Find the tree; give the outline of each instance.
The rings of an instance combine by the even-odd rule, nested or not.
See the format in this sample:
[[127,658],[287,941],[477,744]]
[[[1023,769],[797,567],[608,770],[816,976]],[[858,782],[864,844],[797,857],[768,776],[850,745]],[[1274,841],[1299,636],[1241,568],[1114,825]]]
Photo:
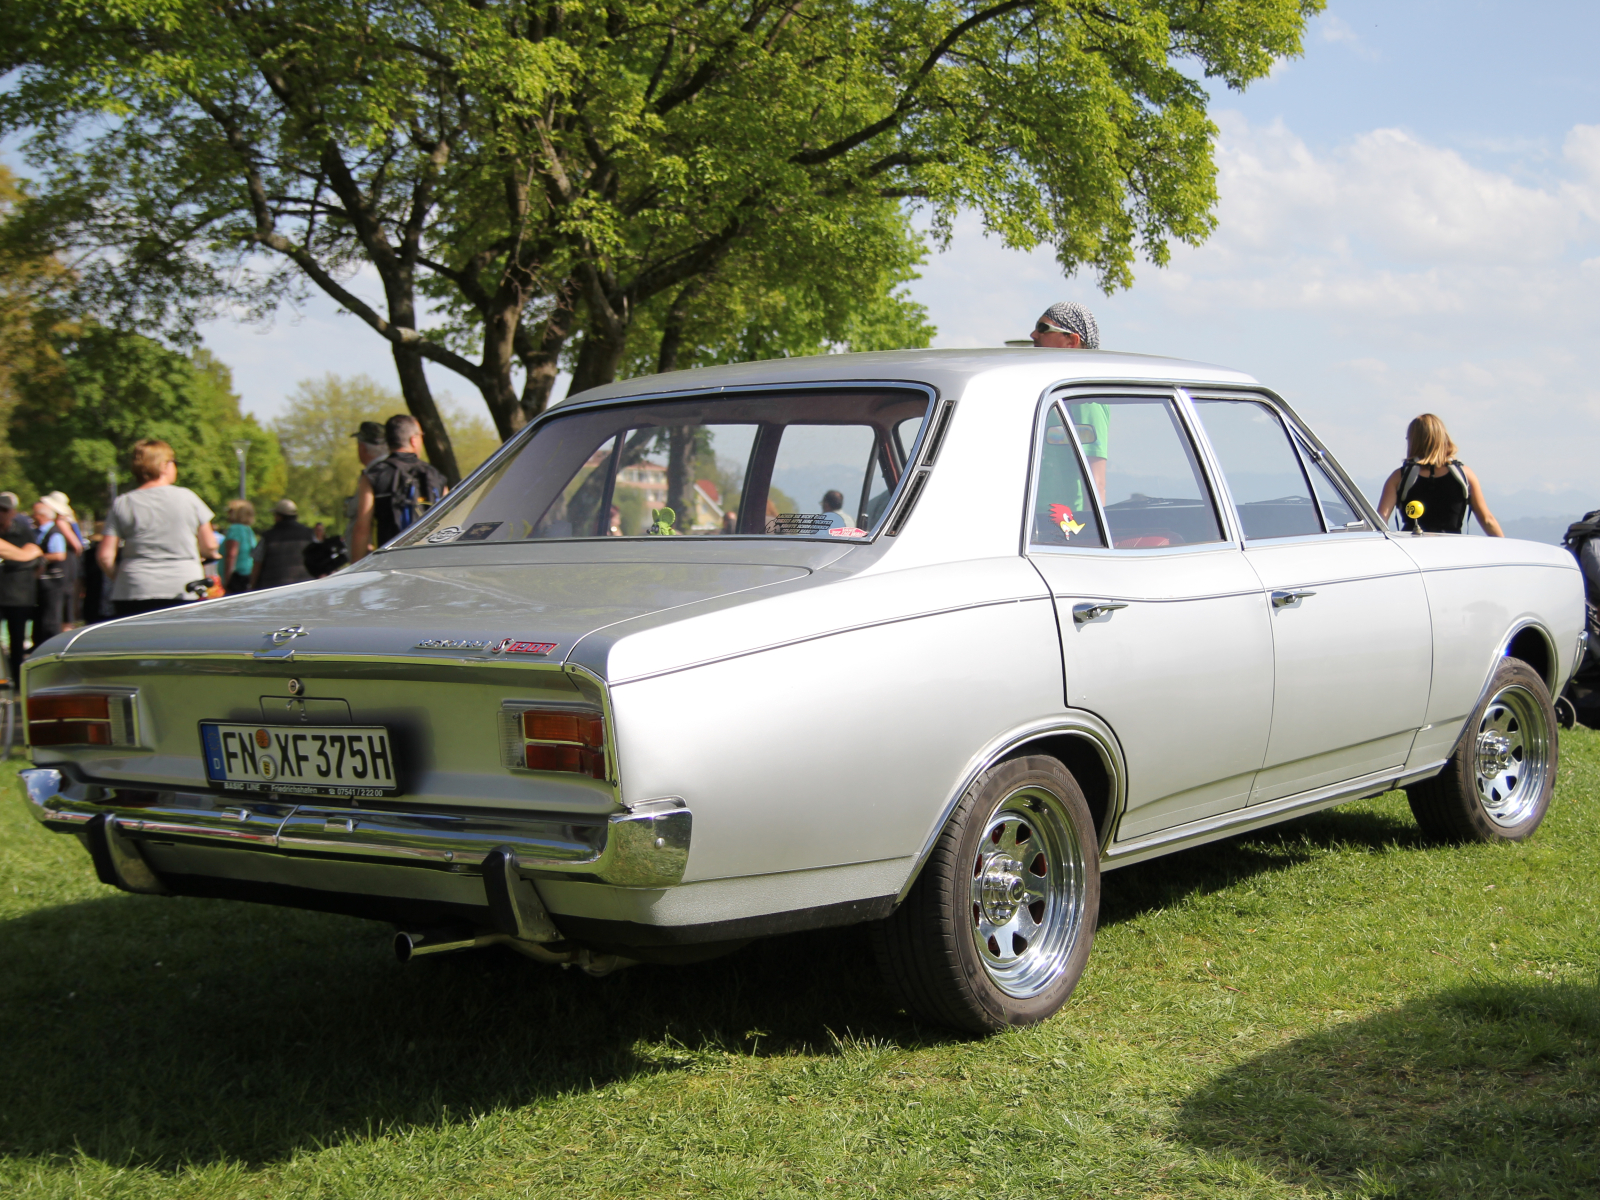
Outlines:
[[[1129,285],[1136,254],[1164,264],[1171,238],[1196,244],[1213,228],[1214,171],[1202,73],[1239,89],[1300,48],[1305,21],[1325,0],[896,0],[570,0],[121,0],[113,12],[86,0],[10,0],[0,13],[0,68],[18,70],[0,98],[0,132],[28,132],[23,153],[49,175],[41,216],[71,244],[103,252],[84,261],[84,283],[116,311],[180,326],[222,299],[267,310],[300,286],[321,287],[390,343],[406,402],[424,424],[431,458],[453,475],[451,448],[421,369],[424,359],[457,372],[480,390],[503,436],[544,407],[561,355],[571,354],[578,391],[650,358],[669,361],[689,315],[721,293],[728,314],[830,275],[867,285],[831,289],[827,326],[849,328],[888,296],[883,286],[918,255],[900,206],[923,205],[940,237],[966,206],[1009,246],[1052,245],[1065,272],[1089,267],[1107,289]],[[757,335],[725,324],[703,341],[787,353],[778,329],[756,323]],[[345,281],[360,266],[376,272],[385,299],[370,306]],[[440,329],[419,329],[422,296],[447,311]],[[646,354],[633,339],[646,326],[660,339]]]
[[41,486],[66,491],[79,509],[106,510],[108,473],[114,474],[120,491],[134,485],[128,464],[135,441],[154,437],[172,444],[180,471],[179,480],[217,510],[238,492],[238,469],[232,442],[248,440],[247,483],[251,497],[275,501],[282,493],[285,466],[275,437],[240,409],[228,369],[203,349],[186,357],[149,338],[92,326],[59,344],[61,372],[17,381],[18,401],[11,415],[10,437],[29,476]]
[[[63,327],[50,305],[55,293],[67,278],[66,269],[54,255],[19,243],[0,253],[0,489],[17,493],[25,505],[41,492],[29,478],[7,434],[18,399],[17,382],[22,379],[60,371],[60,363],[50,342],[50,333]],[[11,170],[0,164],[0,227],[10,220],[25,193]]]
[[[305,522],[325,521],[334,532],[344,530],[344,501],[355,494],[360,465],[352,435],[363,421],[383,422],[403,407],[400,395],[364,375],[345,377],[327,373],[318,379],[301,380],[289,398],[285,412],[270,424],[280,443],[287,466],[286,495],[296,501]],[[448,397],[441,405],[463,471],[471,471],[499,446],[499,438],[484,419],[458,411]]]

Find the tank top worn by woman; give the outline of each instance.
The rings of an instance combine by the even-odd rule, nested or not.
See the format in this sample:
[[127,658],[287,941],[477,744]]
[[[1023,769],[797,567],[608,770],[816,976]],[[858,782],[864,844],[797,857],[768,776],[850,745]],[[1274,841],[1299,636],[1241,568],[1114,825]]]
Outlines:
[[1441,474],[1431,478],[1419,472],[1412,485],[1397,502],[1403,518],[1406,505],[1412,501],[1420,501],[1425,508],[1420,520],[1404,518],[1402,529],[1412,533],[1420,529],[1425,532],[1458,534],[1464,532],[1468,509],[1468,495],[1461,478],[1454,471],[1447,469]]

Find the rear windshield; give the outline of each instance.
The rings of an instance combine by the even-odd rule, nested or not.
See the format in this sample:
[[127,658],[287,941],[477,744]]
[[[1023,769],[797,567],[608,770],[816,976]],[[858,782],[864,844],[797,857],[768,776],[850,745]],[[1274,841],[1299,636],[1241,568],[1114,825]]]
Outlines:
[[804,537],[859,540],[871,537],[884,520],[927,419],[931,400],[925,393],[896,388],[799,391],[612,406],[554,416],[471,485],[446,500],[392,545],[660,536]]

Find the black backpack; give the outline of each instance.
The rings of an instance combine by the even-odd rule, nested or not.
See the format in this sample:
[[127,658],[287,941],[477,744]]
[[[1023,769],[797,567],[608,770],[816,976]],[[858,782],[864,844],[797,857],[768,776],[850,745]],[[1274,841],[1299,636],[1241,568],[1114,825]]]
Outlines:
[[[398,459],[392,455],[369,466],[366,471],[373,486],[379,526],[378,532],[380,544],[403,532],[422,518],[443,495],[446,481],[442,473],[419,458]],[[389,522],[384,521],[386,502]]]
[[[1404,524],[1404,511],[1408,496],[1420,475],[1421,465],[1416,460],[1407,458],[1402,465],[1402,476],[1397,494],[1396,511],[1402,519],[1402,528]],[[1460,460],[1453,460],[1446,465],[1447,472],[1454,478],[1461,488],[1464,499],[1470,499],[1470,486]],[[1463,519],[1462,531],[1464,532],[1471,515],[1469,508]]]

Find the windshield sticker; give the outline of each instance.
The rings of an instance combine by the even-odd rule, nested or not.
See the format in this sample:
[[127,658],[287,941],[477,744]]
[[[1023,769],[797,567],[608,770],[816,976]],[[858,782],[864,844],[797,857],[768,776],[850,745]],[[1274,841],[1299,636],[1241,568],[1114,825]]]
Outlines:
[[1073,511],[1070,507],[1060,504],[1052,504],[1049,511],[1051,521],[1060,527],[1067,538],[1083,530],[1085,526],[1075,520]]
[[482,541],[487,539],[504,523],[497,521],[492,522],[481,522],[475,523],[466,528],[465,532],[461,533],[457,541]]
[[766,533],[770,535],[796,535],[807,536],[823,533],[834,526],[834,515],[829,513],[804,514],[800,513],[778,513],[769,517],[766,526]]
[[450,542],[456,540],[463,532],[462,527],[451,525],[436,531],[426,538],[427,544],[438,544]]
[[858,538],[867,536],[867,531],[863,529],[854,527],[839,527],[828,530],[829,535],[835,537],[845,537]]

